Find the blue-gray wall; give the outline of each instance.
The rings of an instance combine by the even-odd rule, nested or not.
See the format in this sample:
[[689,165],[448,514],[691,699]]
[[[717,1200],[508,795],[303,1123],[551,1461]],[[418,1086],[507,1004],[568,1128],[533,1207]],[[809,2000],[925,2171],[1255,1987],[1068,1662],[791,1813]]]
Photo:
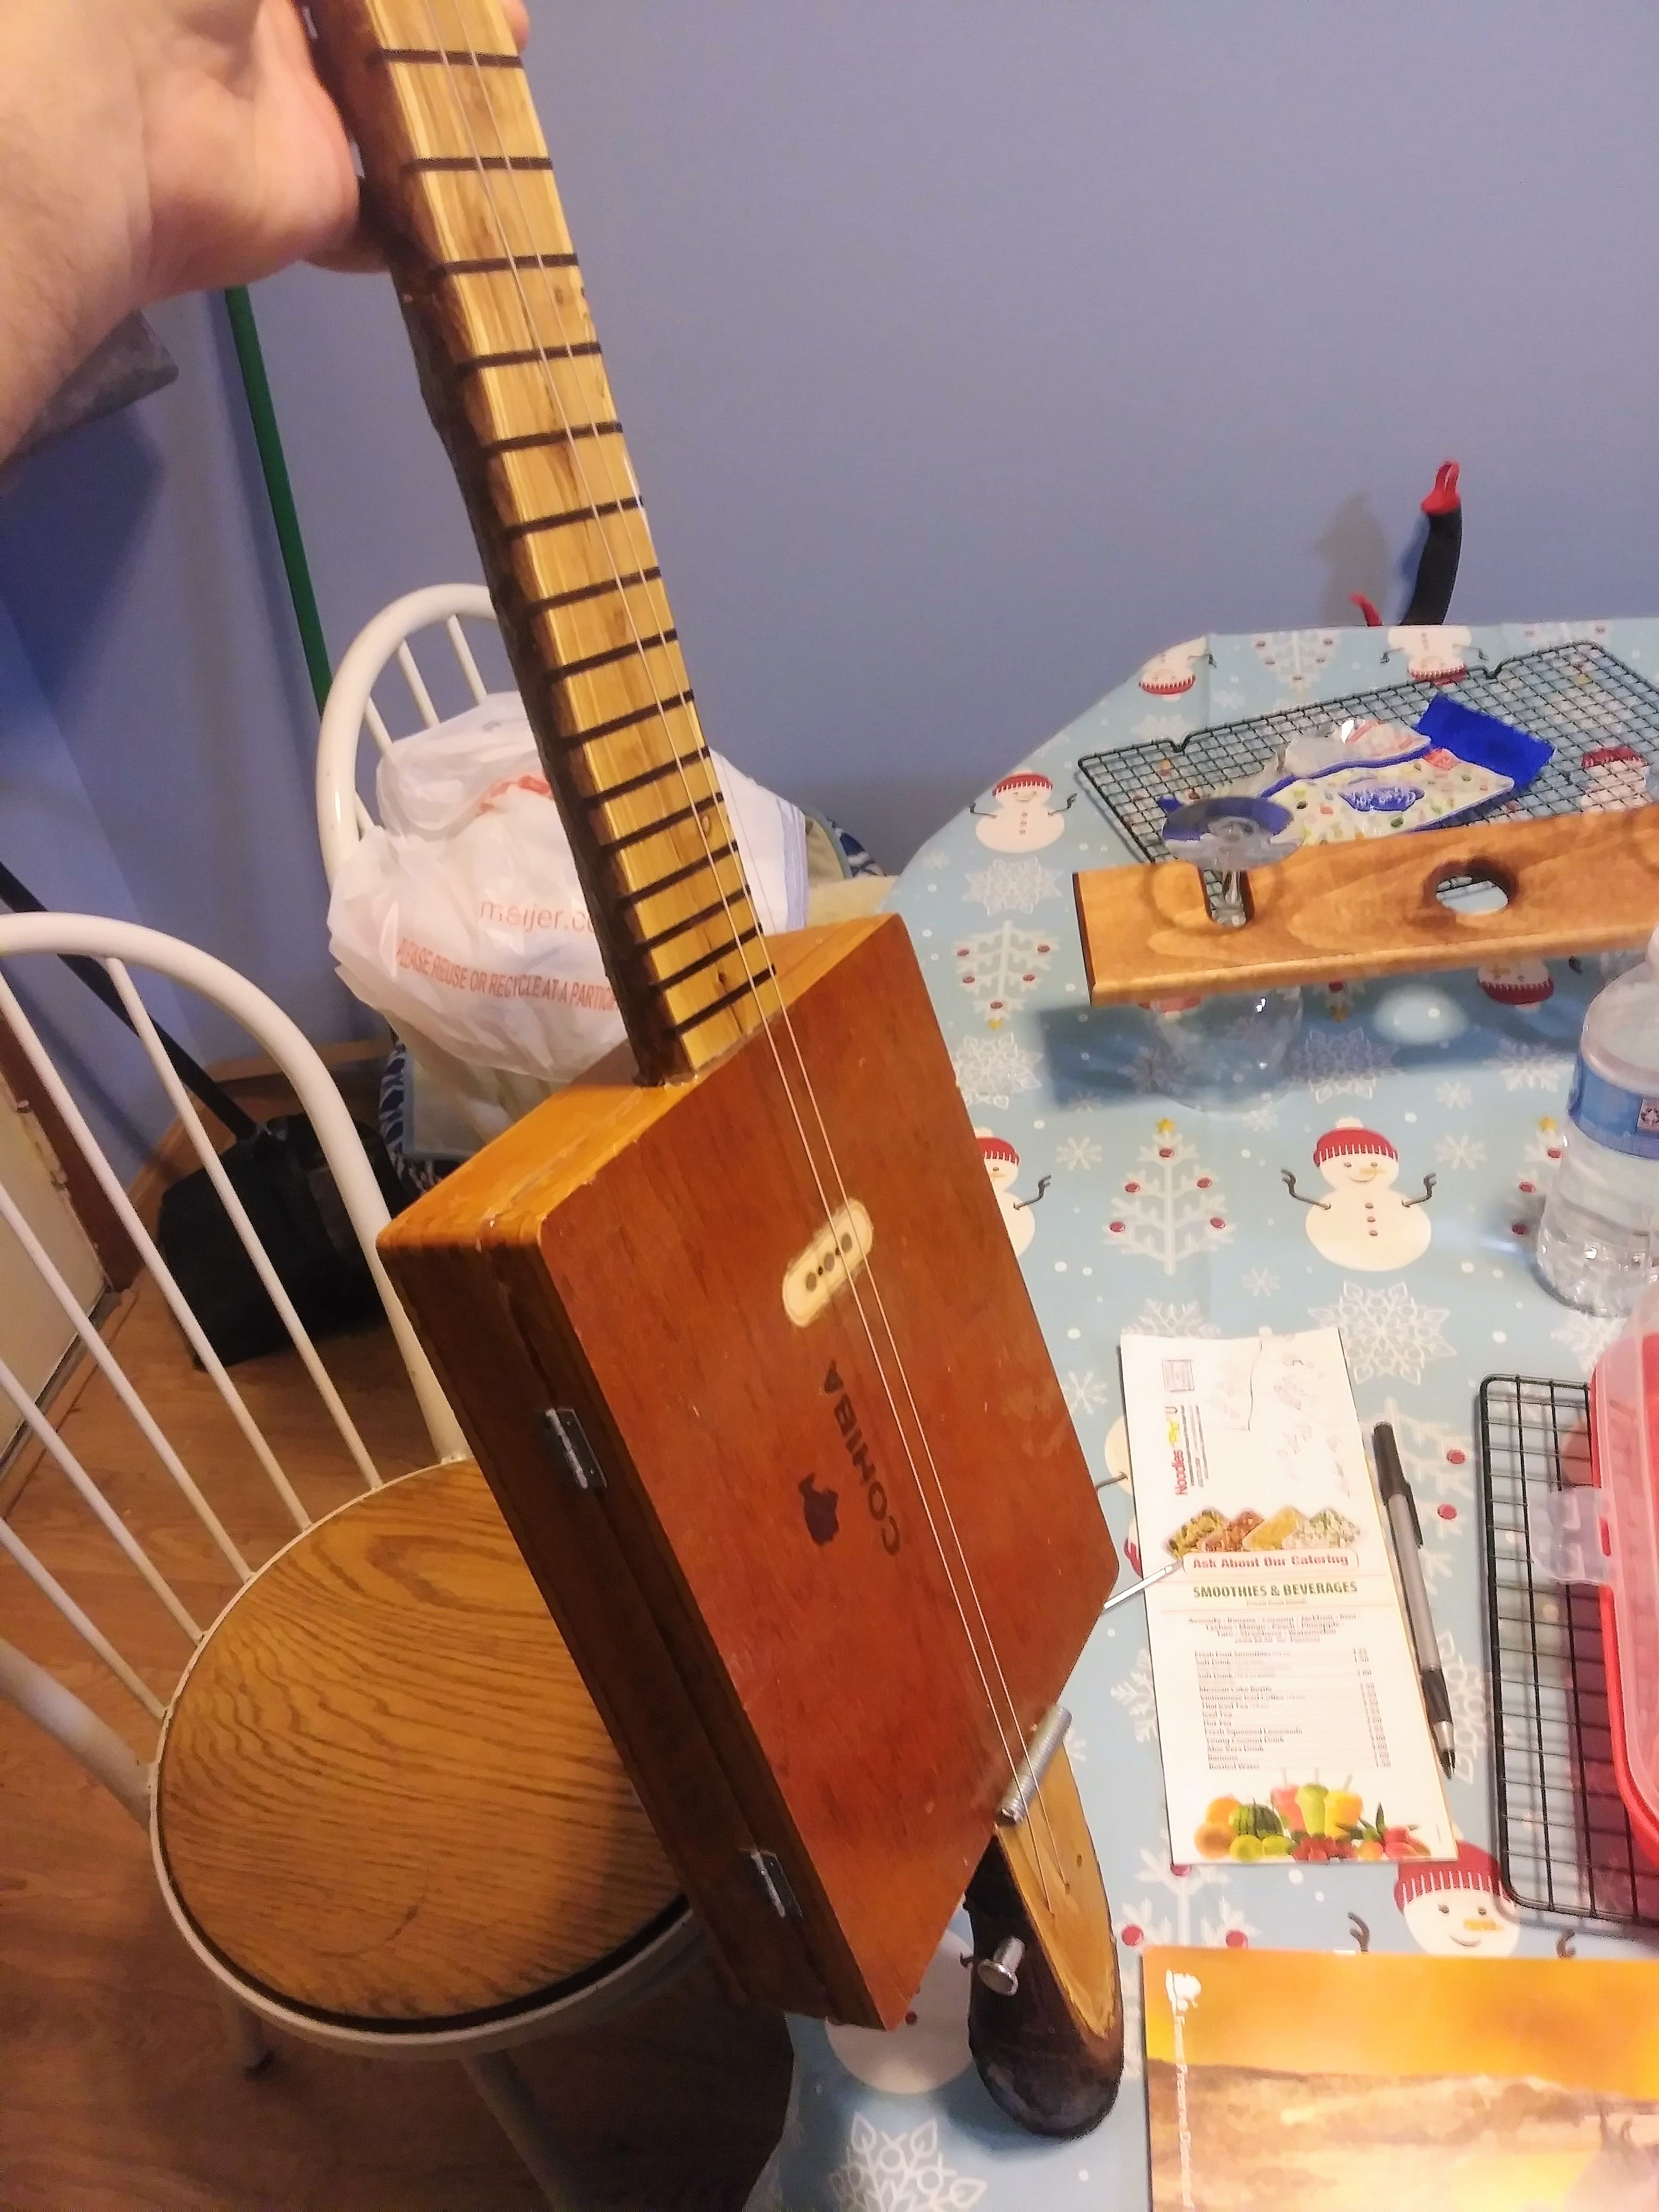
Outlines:
[[[1464,464],[1467,550],[1456,611],[1468,619],[1648,612],[1659,605],[1659,19],[1647,0],[1399,0],[1383,9],[1293,1],[1118,0],[536,0],[530,64],[709,729],[741,765],[840,814],[893,863],[982,785],[1164,643],[1190,634],[1332,619],[1355,587],[1396,606],[1419,498],[1443,456]],[[191,301],[157,318],[185,370],[176,389],[27,465],[0,497],[0,591],[137,910],[238,960],[322,1036],[354,1019],[327,970],[308,784],[313,716],[216,310]],[[302,270],[258,288],[257,302],[333,650],[395,591],[477,568],[415,393],[387,286]],[[9,791],[0,716],[0,854],[27,870],[27,811]],[[74,866],[53,857],[45,896],[75,900]]]

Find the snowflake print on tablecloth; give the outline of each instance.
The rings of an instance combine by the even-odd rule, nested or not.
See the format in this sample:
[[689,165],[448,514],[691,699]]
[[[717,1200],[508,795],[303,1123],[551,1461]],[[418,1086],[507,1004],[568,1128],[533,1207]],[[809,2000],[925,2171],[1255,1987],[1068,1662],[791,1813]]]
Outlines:
[[1066,1171],[1085,1171],[1098,1166],[1103,1156],[1102,1146],[1093,1139],[1086,1136],[1073,1136],[1063,1139],[1054,1149],[1054,1157],[1057,1169]]
[[1039,1089],[1038,1065],[1033,1054],[1020,1046],[1010,1033],[1001,1033],[988,1037],[969,1036],[952,1055],[953,1071],[964,1102],[970,1106],[985,1104],[1006,1110],[1013,1096]]
[[970,872],[966,878],[966,901],[981,906],[993,916],[1012,913],[1030,914],[1041,902],[1059,892],[1061,879],[1056,871],[1032,857],[994,860],[985,869]]
[[1018,1000],[1027,998],[1048,966],[1054,947],[1050,933],[1021,930],[1006,920],[1000,927],[981,934],[967,933],[958,939],[954,952],[959,981],[992,1031],[1001,1028]]
[[1467,1083],[1458,1079],[1448,1079],[1437,1085],[1436,1097],[1438,1103],[1450,1110],[1459,1111],[1466,1109],[1473,1103],[1473,1091]]
[[1559,1091],[1565,1096],[1573,1062],[1551,1045],[1502,1038],[1498,1040],[1498,1070],[1507,1091],[1530,1090]]
[[1257,635],[1251,642],[1264,667],[1296,697],[1304,695],[1329,660],[1340,640],[1337,631],[1292,631]]
[[1564,1346],[1583,1376],[1589,1376],[1598,1358],[1623,1329],[1625,1323],[1623,1317],[1606,1317],[1575,1311],[1565,1316],[1551,1331],[1552,1340]]
[[1225,714],[1235,713],[1244,706],[1246,696],[1243,690],[1232,686],[1217,688],[1212,686],[1210,695],[1210,710]]
[[1062,1390],[1068,1410],[1074,1414],[1093,1414],[1104,1408],[1110,1401],[1112,1394],[1107,1382],[1091,1370],[1067,1370],[1062,1377]]
[[1245,1295],[1253,1297],[1269,1297],[1279,1289],[1280,1278],[1274,1271],[1263,1267],[1255,1267],[1245,1271],[1242,1279],[1242,1287]]
[[1480,1167],[1486,1160],[1486,1146],[1484,1141],[1469,1134],[1446,1134],[1437,1139],[1434,1156],[1439,1166],[1450,1170],[1472,1170]]
[[1244,1112],[1238,1117],[1241,1125],[1244,1127],[1258,1133],[1267,1133],[1275,1129],[1278,1122],[1278,1108],[1275,1103],[1268,1100]]
[[1370,1098],[1375,1092],[1379,1077],[1394,1065],[1395,1048],[1374,1037],[1362,1025],[1352,1024],[1304,1029],[1292,1051],[1289,1071],[1296,1079],[1307,1083],[1316,1103],[1322,1105],[1340,1094]]
[[951,856],[948,850],[941,848],[932,849],[921,856],[920,866],[925,871],[938,872],[950,866]]
[[939,2150],[938,2121],[931,2119],[913,2130],[890,2134],[875,2125],[860,2112],[853,2114],[848,2147],[842,2166],[829,2176],[830,2202],[835,2212],[967,2212],[980,2203],[989,2184],[964,2174],[946,2164]]
[[1144,1743],[1155,1739],[1157,1733],[1156,1708],[1149,1647],[1142,1645],[1129,1672],[1111,1687],[1110,1696],[1121,1707],[1132,1724],[1136,1743]]
[[1316,1103],[1323,1104],[1338,1095],[1373,1097],[1379,1077],[1393,1066],[1395,1048],[1375,1037],[1360,1025],[1328,1026],[1304,1030],[1292,1050],[1289,1073],[1309,1085]]
[[1402,1282],[1374,1291],[1346,1280],[1336,1305],[1310,1310],[1315,1322],[1340,1328],[1351,1377],[1356,1386],[1375,1376],[1393,1376],[1416,1384],[1430,1361],[1455,1356],[1455,1347],[1445,1339],[1441,1328],[1451,1310],[1419,1304]]
[[1441,1630],[1437,1640],[1453,1723],[1455,1747],[1461,1773],[1479,1772],[1479,1762],[1485,1753],[1490,1732],[1491,1700],[1488,1678],[1483,1663],[1468,1660],[1459,1652],[1453,1632]]
[[1124,1326],[1122,1334],[1218,1338],[1221,1333],[1218,1326],[1206,1317],[1200,1305],[1195,1301],[1177,1302],[1146,1299],[1133,1320]]
[[1104,1229],[1106,1244],[1128,1255],[1152,1259],[1171,1277],[1180,1261],[1231,1242],[1235,1232],[1222,1210],[1224,1201],[1212,1172],[1200,1161],[1197,1146],[1181,1136],[1173,1121],[1163,1117],[1156,1125],[1152,1144],[1139,1147],[1134,1169],[1122,1181]]

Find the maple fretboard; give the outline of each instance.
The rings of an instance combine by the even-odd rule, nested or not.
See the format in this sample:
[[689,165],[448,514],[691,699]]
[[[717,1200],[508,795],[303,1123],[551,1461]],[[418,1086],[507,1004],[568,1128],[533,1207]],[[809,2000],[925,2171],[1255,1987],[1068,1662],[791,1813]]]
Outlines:
[[611,980],[643,1077],[658,1082],[690,1074],[759,1025],[777,1004],[769,962],[696,707],[543,137],[523,70],[495,0],[313,0],[311,11],[331,82],[362,151],[367,209],[391,260],[429,410],[464,493],[520,688],[572,847]]

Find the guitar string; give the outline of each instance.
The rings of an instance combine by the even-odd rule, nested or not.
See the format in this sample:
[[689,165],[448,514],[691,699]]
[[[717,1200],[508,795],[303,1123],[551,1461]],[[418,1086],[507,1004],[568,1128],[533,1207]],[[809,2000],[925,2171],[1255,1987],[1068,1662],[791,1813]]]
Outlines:
[[[781,1057],[772,1024],[766,1017],[761,990],[762,981],[772,981],[780,1012],[844,1208],[849,1202],[846,1185],[782,992],[772,975],[757,979],[732,911],[731,901],[721,881],[699,804],[694,799],[685,767],[667,725],[667,714],[645,657],[645,649],[622,578],[622,571],[609,536],[601,524],[599,534],[617,586],[622,611],[651,690],[700,842],[744,971],[747,989],[760,1012],[760,1026],[765,1030],[775,1069],[824,1213],[829,1218],[831,1208]],[[963,1602],[945,1547],[939,1531],[915,1458],[875,1336],[860,1297],[856,1271],[850,1271],[848,1279],[864,1333],[933,1537],[1005,1757],[1017,1783],[1021,1762],[1014,1756]],[[578,440],[570,434],[572,425],[527,298],[484,162],[484,159],[464,101],[456,94],[456,106],[466,134],[483,197],[487,206],[524,315],[526,333],[538,361],[544,384],[559,415],[573,473],[579,481],[588,508],[599,521]],[[883,1301],[872,1262],[866,1253],[865,1268],[916,1430],[985,1639],[987,1649],[1013,1725],[1015,1741],[1024,1748],[1018,1714],[949,1503],[908,1373]],[[512,163],[495,104],[486,96],[482,103],[494,130],[498,156],[509,181],[527,243],[532,239],[532,227],[527,217],[518,174]],[[562,346],[568,347],[568,338],[551,274],[540,249],[531,244],[529,257],[538,270]],[[1062,1884],[1070,1888],[1039,1779],[1033,1791]],[[425,14],[453,91],[456,90],[449,54],[438,34],[430,0],[422,0]],[[1046,1905],[1052,1905],[1034,1828],[1033,1855]],[[463,22],[468,58],[476,78],[482,79],[483,72],[478,53]],[[708,781],[718,796],[720,786],[711,769]],[[630,466],[629,477],[637,495]],[[464,9],[457,9],[458,20],[464,17]]]
[[[685,768],[667,728],[666,712],[645,658],[645,651],[608,533],[600,528],[600,540],[611,567],[622,605],[622,611],[651,689],[659,719],[663,724],[690,811],[744,974],[746,987],[761,1012],[760,1025],[765,1029],[778,1076],[826,1218],[831,1211],[770,1024],[766,1016],[758,982],[753,972],[732,913],[731,902],[721,883],[700,809],[694,800]],[[968,1622],[946,1550],[939,1533],[905,1427],[859,1293],[855,1273],[848,1278],[861,1325],[933,1540],[1004,1753],[1017,1783],[1020,1766],[1009,1746],[973,1632]],[[960,1539],[904,1363],[886,1312],[873,1266],[866,1254],[866,1269],[896,1369],[899,1373],[922,1448],[986,1642],[986,1645],[1013,1725],[1015,1741],[1024,1749],[1018,1715],[989,1626]],[[564,428],[573,471],[579,482],[591,511],[595,506],[578,441],[570,435],[570,420],[529,307],[495,200],[465,104],[458,102],[483,194],[526,319],[526,332],[538,356],[544,385]],[[764,980],[773,981],[779,1009],[844,1207],[850,1203],[846,1186],[784,996],[769,974]],[[509,179],[527,240],[531,234],[517,172],[512,166],[497,111],[486,95],[482,103],[494,131],[498,156]],[[557,295],[542,252],[532,245],[530,255],[540,276],[562,345],[568,345],[568,334]],[[1036,1782],[1034,1793],[1063,1884],[1069,1888],[1040,1780]],[[469,59],[476,78],[482,75],[481,64],[469,33],[465,33]],[[1033,1849],[1046,1903],[1050,1903],[1039,1849]],[[447,51],[439,44],[447,73],[450,68]],[[433,23],[429,0],[425,0],[428,24]],[[711,770],[709,779],[718,794],[719,786]],[[630,465],[629,481],[638,495]]]

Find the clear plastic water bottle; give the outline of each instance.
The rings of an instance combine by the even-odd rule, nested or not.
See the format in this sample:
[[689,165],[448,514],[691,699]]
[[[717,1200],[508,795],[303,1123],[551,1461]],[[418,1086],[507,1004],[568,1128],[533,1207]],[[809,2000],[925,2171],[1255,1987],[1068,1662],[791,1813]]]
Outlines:
[[1302,1024],[1302,994],[1297,988],[1251,994],[1161,1000],[1143,1008],[1152,1040],[1151,1087],[1182,1103],[1201,1108],[1244,1103],[1274,1084]]
[[1570,1124],[1564,1152],[1546,1204],[1538,1242],[1539,1272],[1557,1297],[1584,1310],[1608,1316],[1629,1313],[1659,1267],[1659,932],[1656,932],[1642,963],[1614,978],[1595,998],[1586,1016],[1568,1104]]

